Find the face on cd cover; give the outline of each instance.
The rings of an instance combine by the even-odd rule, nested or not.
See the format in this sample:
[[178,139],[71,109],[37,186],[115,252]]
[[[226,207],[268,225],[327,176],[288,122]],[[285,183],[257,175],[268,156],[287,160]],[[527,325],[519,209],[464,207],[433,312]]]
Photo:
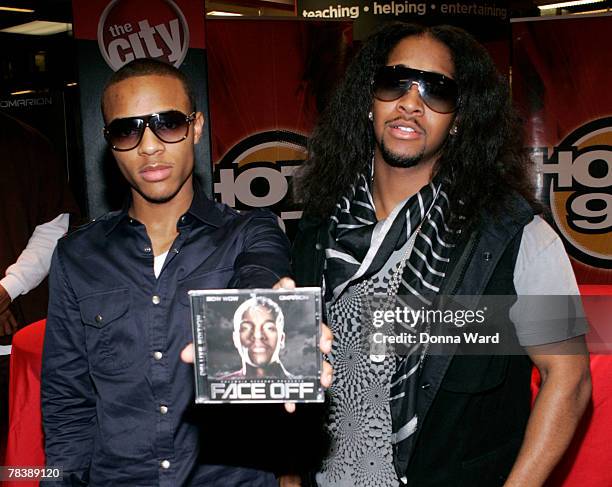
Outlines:
[[323,397],[319,382],[321,358],[318,348],[320,313],[320,288],[299,288],[295,290],[224,290],[190,291],[196,349],[196,402],[283,402],[289,400],[300,402],[321,401]]

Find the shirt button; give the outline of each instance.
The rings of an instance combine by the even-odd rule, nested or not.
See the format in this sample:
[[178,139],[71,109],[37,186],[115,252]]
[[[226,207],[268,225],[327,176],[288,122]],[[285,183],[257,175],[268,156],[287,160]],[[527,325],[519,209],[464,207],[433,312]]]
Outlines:
[[152,251],[151,247],[148,247],[148,246],[144,248],[144,252],[146,253],[150,253]]
[[161,414],[163,415],[167,414],[168,410],[168,407],[164,405],[161,405],[159,409]]
[[184,214],[183,216],[181,216],[180,220],[183,224],[186,220],[186,216]]
[[96,315],[95,318],[95,320],[97,323],[101,323],[103,321],[103,317],[100,315]]
[[155,351],[153,355],[155,360],[161,360],[163,356],[162,352],[159,351]]
[[167,460],[162,460],[160,463],[160,465],[162,469],[166,469],[170,468],[170,462]]
[[173,248],[172,251],[173,252],[176,254],[180,253],[178,252],[180,251],[176,248]]
[[152,302],[154,305],[158,305],[159,304],[161,300],[159,296],[155,295],[152,298]]

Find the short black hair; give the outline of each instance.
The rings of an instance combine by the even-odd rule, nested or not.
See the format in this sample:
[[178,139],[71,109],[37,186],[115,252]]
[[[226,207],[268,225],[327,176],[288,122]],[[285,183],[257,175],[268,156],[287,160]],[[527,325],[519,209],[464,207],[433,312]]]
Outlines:
[[191,107],[191,111],[196,111],[195,96],[190,81],[184,73],[177,68],[163,61],[150,58],[140,58],[129,62],[111,75],[107,81],[102,92],[101,105],[102,114],[104,118],[104,96],[106,92],[111,86],[129,78],[152,75],[172,77],[179,80],[183,86]]

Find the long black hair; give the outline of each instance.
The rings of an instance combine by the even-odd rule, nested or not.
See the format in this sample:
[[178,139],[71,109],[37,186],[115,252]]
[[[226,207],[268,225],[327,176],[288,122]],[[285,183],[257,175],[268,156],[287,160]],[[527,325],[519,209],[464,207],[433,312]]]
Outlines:
[[512,189],[523,195],[528,201],[533,202],[530,171],[531,163],[523,144],[522,124],[511,103],[508,81],[500,75],[488,53],[473,37],[463,30],[452,26],[438,26],[428,27],[412,24],[394,22],[385,25],[368,39],[349,67],[344,78],[321,117],[309,143],[309,157],[295,177],[295,197],[304,204],[305,214],[317,217],[328,217],[339,199],[355,181],[358,174],[365,172],[371,160],[375,146],[374,134],[368,115],[372,105],[371,81],[376,71],[386,64],[390,52],[403,38],[414,36],[430,36],[449,48],[454,65],[454,78],[459,87],[460,103],[456,115],[458,135],[448,137],[433,171],[449,182],[448,191],[452,216],[449,223],[457,225],[456,217],[463,213],[467,219],[462,223],[470,225],[478,219],[481,209],[499,210],[503,207],[504,197]]

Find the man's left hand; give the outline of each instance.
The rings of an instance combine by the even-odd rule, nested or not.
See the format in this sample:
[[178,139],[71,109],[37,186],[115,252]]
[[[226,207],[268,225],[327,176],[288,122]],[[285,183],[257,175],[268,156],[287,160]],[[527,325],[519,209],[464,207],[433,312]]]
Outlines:
[[0,286],[0,314],[4,313],[8,308],[12,300],[11,299],[8,293],[5,288],[1,285]]
[[11,304],[11,299],[4,287],[0,284],[0,336],[11,335],[16,332],[18,326],[16,321],[12,313],[9,308],[10,302]]
[[[328,326],[321,322],[321,329],[319,345],[320,351],[324,354],[329,354],[331,351],[333,336],[331,331]],[[327,361],[323,361],[323,368],[320,380],[323,387],[327,388],[331,385],[333,373],[332,366]],[[273,289],[295,289],[295,283],[291,278],[283,277],[273,287]],[[285,409],[291,413],[295,411],[295,403],[289,402],[285,404]]]

